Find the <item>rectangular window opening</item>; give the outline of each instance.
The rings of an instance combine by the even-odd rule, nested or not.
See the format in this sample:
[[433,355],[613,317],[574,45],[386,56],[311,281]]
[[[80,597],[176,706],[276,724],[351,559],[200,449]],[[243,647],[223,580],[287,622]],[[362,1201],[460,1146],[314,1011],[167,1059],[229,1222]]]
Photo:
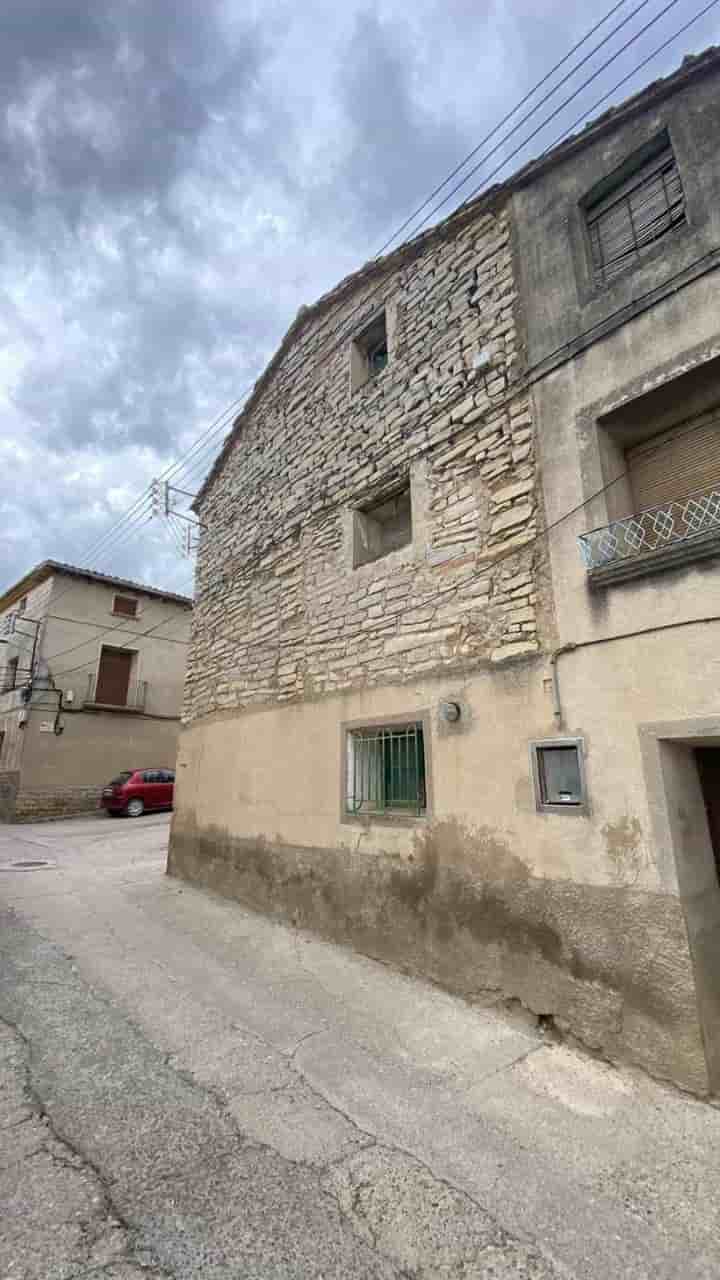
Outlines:
[[404,725],[377,726],[348,730],[347,736],[346,812],[353,816],[378,815],[405,816],[421,816],[427,811],[425,747],[422,722],[412,722]]
[[8,660],[5,668],[3,686],[2,692],[9,692],[15,689],[17,683],[18,661],[18,657],[13,657]]
[[685,198],[679,171],[667,133],[663,133],[658,139],[631,158],[613,174],[597,185],[583,203],[595,285],[608,285],[671,230],[686,221]]
[[582,744],[581,740],[556,739],[531,744],[532,763],[537,809],[541,811],[584,811],[586,804]]
[[138,615],[138,599],[120,595],[115,595],[113,599],[113,605],[112,610],[113,614],[134,618]]
[[379,498],[354,512],[353,567],[357,567],[375,561],[412,542],[412,514],[411,491],[409,482],[400,489]]
[[386,317],[384,310],[351,342],[351,389],[355,391],[382,372],[388,363],[388,349]]

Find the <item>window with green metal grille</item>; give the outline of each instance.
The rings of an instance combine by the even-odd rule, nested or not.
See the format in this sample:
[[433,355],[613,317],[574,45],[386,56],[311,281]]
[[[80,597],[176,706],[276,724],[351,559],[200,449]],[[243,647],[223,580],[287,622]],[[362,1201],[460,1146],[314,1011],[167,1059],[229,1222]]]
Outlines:
[[347,786],[346,805],[348,813],[360,816],[366,814],[423,814],[426,808],[426,783],[423,727],[419,721],[402,725],[376,726],[351,730],[347,735]]

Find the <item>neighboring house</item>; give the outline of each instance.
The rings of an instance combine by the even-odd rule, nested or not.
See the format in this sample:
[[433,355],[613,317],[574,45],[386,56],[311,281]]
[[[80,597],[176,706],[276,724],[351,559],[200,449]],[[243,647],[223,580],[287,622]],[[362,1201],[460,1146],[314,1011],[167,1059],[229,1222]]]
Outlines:
[[101,787],[122,769],[145,767],[174,768],[192,603],[182,596],[48,560],[39,565],[0,596],[0,820],[9,821],[71,814],[97,808]]
[[202,526],[169,869],[477,999],[514,999],[611,1058],[628,1058],[699,1093],[720,1087],[720,913],[717,757],[720,746],[720,479],[718,475],[720,195],[720,52],[709,50],[417,239],[360,271],[298,316],[238,420],[195,504]]

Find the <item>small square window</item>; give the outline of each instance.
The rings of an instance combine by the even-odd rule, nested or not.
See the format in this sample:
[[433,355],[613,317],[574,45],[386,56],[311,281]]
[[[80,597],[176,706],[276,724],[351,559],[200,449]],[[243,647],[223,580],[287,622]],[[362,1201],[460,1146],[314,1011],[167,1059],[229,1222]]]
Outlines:
[[382,372],[388,362],[388,350],[386,316],[384,311],[376,317],[351,343],[351,389],[355,391]]
[[27,604],[27,596],[20,598],[17,607],[17,612],[20,616],[26,612]]
[[410,817],[423,815],[427,808],[425,748],[422,721],[403,724],[375,725],[348,730],[346,736],[346,767],[345,810],[348,815],[359,817],[372,815]]
[[583,761],[583,745],[581,739],[552,739],[531,744],[531,757],[537,809],[541,811],[562,812],[584,812],[586,808],[586,794]]
[[406,484],[403,488],[385,495],[364,507],[354,511],[353,549],[353,568],[370,563],[412,542],[412,510],[410,485]]
[[113,599],[113,606],[112,610],[113,614],[134,618],[138,616],[138,599],[119,595],[115,595]]

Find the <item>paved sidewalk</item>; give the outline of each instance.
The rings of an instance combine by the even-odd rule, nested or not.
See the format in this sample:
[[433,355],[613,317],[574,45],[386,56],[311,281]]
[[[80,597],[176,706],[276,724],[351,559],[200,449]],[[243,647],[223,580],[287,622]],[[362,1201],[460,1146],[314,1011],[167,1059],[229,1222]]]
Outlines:
[[[167,820],[160,816],[133,822],[84,821],[0,829],[0,1018],[0,1199],[0,1277],[46,1280],[102,1275],[118,1280],[149,1274],[179,1277],[524,1277],[528,1280],[638,1278],[699,1280],[720,1275],[720,1238],[715,1191],[720,1173],[720,1111],[631,1073],[620,1072],[545,1040],[530,1023],[470,1007],[435,989],[163,876]],[[16,861],[51,863],[34,869],[12,869]]]

